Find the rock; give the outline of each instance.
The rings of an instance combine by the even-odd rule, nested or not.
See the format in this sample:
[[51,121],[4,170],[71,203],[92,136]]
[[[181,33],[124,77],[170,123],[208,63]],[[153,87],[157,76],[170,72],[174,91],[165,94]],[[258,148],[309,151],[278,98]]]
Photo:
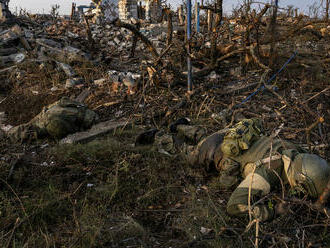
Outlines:
[[94,80],[94,84],[98,86],[103,86],[107,81],[108,80],[104,78],[100,78],[102,79]]
[[73,87],[84,83],[84,80],[81,78],[70,78],[66,80],[65,88],[68,89]]
[[127,121],[115,121],[109,120],[111,121],[107,121],[99,123],[93,126],[92,127],[92,128],[88,130],[83,132],[79,132],[69,135],[65,138],[60,141],[61,144],[87,143],[101,136],[103,136],[109,133],[117,128],[119,128],[123,127],[127,125]]
[[57,64],[65,73],[69,78],[70,76],[70,78],[75,76],[76,74],[76,73],[71,66],[68,65],[68,64],[57,62]]
[[212,71],[209,76],[209,79],[214,80],[216,80],[218,76],[215,71]]
[[71,32],[69,30],[67,33],[68,37],[73,38],[79,38],[79,35]]
[[116,36],[113,41],[114,41],[118,46],[121,42]]
[[128,72],[124,78],[123,79],[123,83],[126,87],[127,85],[128,90],[128,94],[135,94],[137,85],[137,81],[133,78],[133,74],[129,72]]
[[0,66],[6,66],[12,64],[18,64],[22,62],[25,58],[25,55],[22,53],[15,53],[17,54],[13,54],[6,56],[0,56]]
[[53,86],[50,90],[52,91],[50,92],[54,92],[60,89],[56,86]]

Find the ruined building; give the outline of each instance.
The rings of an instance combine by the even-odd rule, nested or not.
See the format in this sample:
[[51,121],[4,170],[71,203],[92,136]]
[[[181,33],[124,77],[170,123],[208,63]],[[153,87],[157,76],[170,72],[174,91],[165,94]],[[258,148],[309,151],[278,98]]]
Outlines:
[[102,15],[106,22],[107,21],[111,21],[118,17],[118,0],[92,0],[96,7],[97,8],[93,11],[97,16],[101,16]]
[[159,0],[145,0],[146,8],[145,6],[146,13],[145,18],[146,16],[146,20],[153,22],[158,22],[158,21],[162,14],[161,1]]
[[9,1],[10,0],[0,0],[0,22],[3,21],[7,20],[6,19],[11,17],[11,12],[10,12],[8,7]]
[[138,19],[144,19],[144,17],[147,21],[154,22],[158,22],[162,14],[161,0],[143,0],[145,6],[142,7],[142,2],[139,2],[138,6],[138,0],[92,0],[97,8],[92,11],[96,15],[96,19],[101,17],[105,19],[105,21],[111,21],[119,17],[123,21],[130,21],[131,18]]
[[119,8],[119,18],[124,21],[133,18],[137,19],[138,17],[137,4],[137,0],[119,0],[118,6]]

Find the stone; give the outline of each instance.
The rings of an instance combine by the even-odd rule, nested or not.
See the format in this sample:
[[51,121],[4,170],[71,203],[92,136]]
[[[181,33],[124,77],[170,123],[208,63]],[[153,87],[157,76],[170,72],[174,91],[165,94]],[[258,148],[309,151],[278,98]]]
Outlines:
[[122,42],[116,37],[114,38],[114,42],[118,45]]
[[66,80],[65,88],[67,89],[71,88],[80,84],[83,84],[84,82],[85,81],[81,78],[70,78]]
[[65,73],[69,78],[70,76],[70,78],[75,76],[76,74],[76,73],[71,66],[68,65],[68,64],[57,62],[57,64]]
[[82,143],[86,143],[91,141],[101,136],[107,135],[108,134],[115,129],[127,126],[128,123],[125,121],[116,121],[110,120],[108,121],[102,122],[95,125],[90,129],[86,131],[74,133],[74,134],[69,135],[65,138],[60,141],[60,144],[67,144]]
[[50,92],[54,92],[60,89],[56,86],[53,86],[50,90],[52,91]]
[[94,84],[98,86],[103,86],[107,81],[108,80],[104,78],[100,78],[102,79],[94,80]]

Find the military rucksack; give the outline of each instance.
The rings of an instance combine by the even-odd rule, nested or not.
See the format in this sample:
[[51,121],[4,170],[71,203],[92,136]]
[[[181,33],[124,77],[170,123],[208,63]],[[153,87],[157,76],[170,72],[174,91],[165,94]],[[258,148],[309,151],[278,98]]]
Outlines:
[[44,108],[40,114],[34,118],[31,122],[41,130],[47,134],[55,138],[62,138],[68,134],[83,130],[91,127],[98,119],[98,115],[94,112],[88,109],[87,106],[79,102],[70,99],[64,96],[61,100]]
[[97,123],[99,119],[98,115],[93,111],[87,108],[87,106],[79,102],[70,99],[64,96],[62,99],[46,107],[44,107],[42,111],[29,122],[12,128],[8,133],[9,138],[14,142],[22,142],[35,140],[40,138],[51,137],[58,139],[62,138],[71,133],[72,133],[90,128],[93,124]]
[[240,155],[243,151],[248,150],[255,141],[261,136],[263,131],[261,121],[262,120],[255,118],[251,119],[245,119],[236,124],[236,125],[227,132],[221,145],[221,149],[224,155],[224,157],[228,157],[233,158]]

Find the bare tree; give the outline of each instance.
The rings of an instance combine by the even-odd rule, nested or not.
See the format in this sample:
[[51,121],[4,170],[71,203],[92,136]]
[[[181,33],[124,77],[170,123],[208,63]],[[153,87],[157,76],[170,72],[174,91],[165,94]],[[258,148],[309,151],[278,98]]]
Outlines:
[[52,16],[53,20],[56,20],[59,16],[59,11],[60,5],[56,4],[54,5],[52,5],[51,8],[50,15]]
[[328,23],[329,19],[329,10],[330,0],[322,0],[322,6],[325,5],[324,7],[325,11],[325,17],[324,15],[325,21],[327,21]]
[[319,2],[319,4],[317,1],[315,2],[311,5],[309,7],[308,15],[312,18],[317,19],[319,16],[320,9],[322,5],[323,4]]
[[275,41],[276,23],[277,16],[278,4],[279,0],[274,0],[272,1],[273,7],[273,11],[269,27],[269,31],[271,39],[270,55],[269,66],[272,67],[274,63],[275,56],[276,50],[275,45]]
[[11,0],[0,0],[0,21],[4,21],[7,20],[7,19],[12,17],[12,15],[9,9],[9,1]]
[[216,0],[216,19],[215,26],[217,29],[220,25],[222,20],[223,14],[223,0]]

